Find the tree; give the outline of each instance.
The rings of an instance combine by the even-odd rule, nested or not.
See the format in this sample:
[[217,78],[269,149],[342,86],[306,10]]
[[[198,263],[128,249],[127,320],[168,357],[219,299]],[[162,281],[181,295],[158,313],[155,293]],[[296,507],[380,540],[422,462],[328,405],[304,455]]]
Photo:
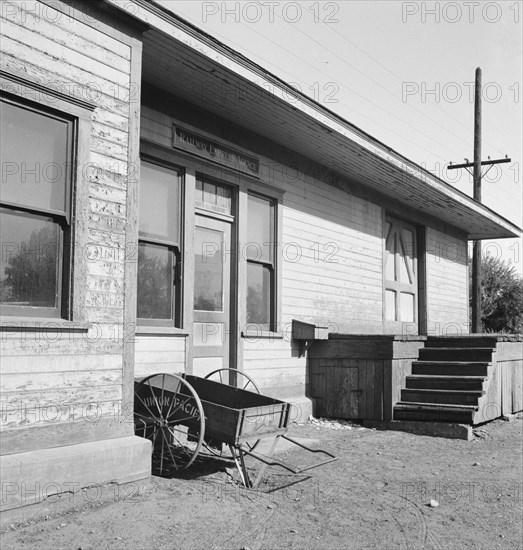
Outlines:
[[514,267],[500,259],[492,256],[484,256],[482,260],[482,279],[481,283],[482,305],[482,327],[484,332],[509,333],[523,333],[523,280],[516,272]]
[[44,307],[54,307],[56,302],[58,274],[58,265],[57,258],[59,250],[57,225],[46,224],[43,228],[32,231],[28,240],[21,240],[18,253],[11,255],[8,259],[5,271],[6,277],[3,282],[3,294],[2,299],[7,303]]

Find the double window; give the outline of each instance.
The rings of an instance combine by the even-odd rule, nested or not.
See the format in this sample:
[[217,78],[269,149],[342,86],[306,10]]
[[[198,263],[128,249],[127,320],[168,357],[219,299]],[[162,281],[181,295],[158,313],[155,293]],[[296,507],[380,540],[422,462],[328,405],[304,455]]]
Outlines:
[[0,97],[0,151],[1,163],[0,210],[1,255],[0,260],[0,300],[2,313],[48,317],[69,317],[69,265],[70,261],[72,168],[74,160],[75,119],[66,117],[54,111],[23,103],[7,97]]
[[[138,324],[181,328],[182,294],[181,275],[183,259],[182,238],[185,171],[172,163],[167,153],[151,146],[142,153],[139,196],[137,304]],[[246,222],[246,240],[242,239],[242,254],[238,257],[245,261],[246,320],[250,330],[275,331],[277,327],[278,262],[277,217],[279,200],[245,188],[247,199],[238,213]],[[199,311],[217,311],[223,308],[218,290],[224,286],[222,256],[208,254],[205,258],[196,255],[195,262],[196,275],[185,288],[194,287],[194,310]],[[234,187],[199,177],[192,166],[187,177],[194,180],[194,204],[197,214],[230,223],[234,221]],[[211,230],[199,228],[194,237],[197,251],[203,244],[215,243],[216,237]],[[232,285],[235,279],[233,266]]]
[[179,326],[180,320],[180,274],[181,210],[182,174],[176,167],[156,160],[142,159],[141,168],[139,203],[138,283],[137,292],[137,316],[140,323],[170,326]]

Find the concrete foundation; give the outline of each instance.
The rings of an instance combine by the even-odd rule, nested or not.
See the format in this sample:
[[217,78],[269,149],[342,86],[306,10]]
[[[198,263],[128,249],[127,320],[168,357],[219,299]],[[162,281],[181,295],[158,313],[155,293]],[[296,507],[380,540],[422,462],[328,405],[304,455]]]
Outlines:
[[57,501],[68,502],[73,506],[105,500],[109,497],[118,499],[121,495],[119,488],[123,484],[135,483],[136,487],[129,487],[125,494],[132,490],[138,491],[143,484],[138,484],[151,476],[151,464],[152,446],[150,441],[136,436],[128,436],[120,438],[13,454],[0,457],[2,525],[13,521],[16,515],[26,520],[31,516],[41,516],[49,506],[56,505]]
[[369,428],[373,428],[381,430],[389,430],[400,431],[419,435],[423,435],[435,437],[442,437],[452,439],[456,439],[469,440],[473,439],[472,426],[461,424],[433,422],[399,421],[384,421],[364,420],[363,425]]

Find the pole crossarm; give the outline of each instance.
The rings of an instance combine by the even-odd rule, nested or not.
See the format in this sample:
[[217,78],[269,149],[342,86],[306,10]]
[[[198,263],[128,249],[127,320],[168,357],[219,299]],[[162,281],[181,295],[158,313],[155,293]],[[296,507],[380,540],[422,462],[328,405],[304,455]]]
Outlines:
[[[506,157],[503,159],[489,160],[480,162],[481,166],[487,165],[491,165],[503,163],[511,162],[511,158]],[[474,167],[474,162],[469,162],[461,164],[454,164],[450,163],[447,167],[448,170],[464,168]]]
[[[474,128],[474,161],[470,162],[465,158],[466,163],[452,165],[452,161],[447,167],[448,170],[465,168],[473,177],[473,198],[481,204],[481,189],[482,177],[490,170],[493,165],[498,164],[512,162],[507,154],[504,159],[491,160],[490,157],[485,161],[481,161],[481,133],[482,129],[481,120],[481,105],[482,73],[481,68],[477,67],[475,74]],[[472,271],[471,298],[471,329],[473,333],[480,333],[482,330],[482,311],[481,288],[482,271],[481,250],[481,240],[475,240],[473,244]],[[481,166],[488,166],[487,170],[482,175],[481,170]],[[469,167],[473,169],[471,173]]]

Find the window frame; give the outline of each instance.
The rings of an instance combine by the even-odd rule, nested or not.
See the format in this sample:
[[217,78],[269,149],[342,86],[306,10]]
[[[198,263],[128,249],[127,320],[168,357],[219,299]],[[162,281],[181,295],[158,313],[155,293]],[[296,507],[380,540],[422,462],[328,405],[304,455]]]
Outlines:
[[0,315],[12,320],[17,318],[79,320],[85,319],[85,284],[80,279],[85,270],[86,260],[82,251],[88,236],[76,230],[85,225],[88,218],[85,208],[77,208],[77,204],[87,204],[89,184],[78,177],[79,169],[88,165],[88,147],[91,130],[91,113],[95,110],[95,105],[38,84],[16,75],[9,75],[2,72],[0,76],[0,97],[2,101],[16,106],[22,109],[66,122],[66,162],[64,211],[57,211],[51,208],[40,208],[29,205],[20,205],[8,200],[1,203],[6,210],[31,216],[51,218],[59,228],[59,253],[60,257],[57,269],[57,307],[51,307],[10,305],[6,303],[0,305]]
[[[140,235],[139,208],[138,204],[137,270],[139,249],[141,243],[157,246],[167,249],[172,256],[172,265],[173,273],[171,279],[173,290],[171,294],[171,310],[172,314],[169,319],[151,318],[138,317],[138,302],[139,298],[138,285],[138,276],[136,282],[137,287],[136,310],[136,321],[138,326],[149,327],[181,328],[183,315],[183,257],[184,227],[184,202],[185,172],[184,168],[171,160],[170,155],[150,146],[142,141],[140,155],[140,163],[146,162],[173,171],[179,179],[179,185],[175,200],[178,211],[178,237],[177,242]],[[138,197],[140,192],[138,189]]]
[[[276,314],[278,301],[277,282],[277,259],[278,241],[277,236],[278,204],[278,200],[254,190],[248,188],[247,195],[247,214],[246,216],[248,224],[248,217],[249,201],[250,197],[255,197],[267,201],[272,209],[272,217],[270,229],[269,243],[270,243],[269,259],[257,258],[249,258],[248,254],[245,255],[246,265],[246,325],[258,326],[261,331],[276,332],[277,324]],[[270,278],[269,303],[269,323],[258,323],[247,320],[248,310],[247,311],[248,300],[248,271],[249,265],[258,265],[269,269]],[[266,243],[256,243],[264,246]],[[245,244],[249,246],[249,242]]]

